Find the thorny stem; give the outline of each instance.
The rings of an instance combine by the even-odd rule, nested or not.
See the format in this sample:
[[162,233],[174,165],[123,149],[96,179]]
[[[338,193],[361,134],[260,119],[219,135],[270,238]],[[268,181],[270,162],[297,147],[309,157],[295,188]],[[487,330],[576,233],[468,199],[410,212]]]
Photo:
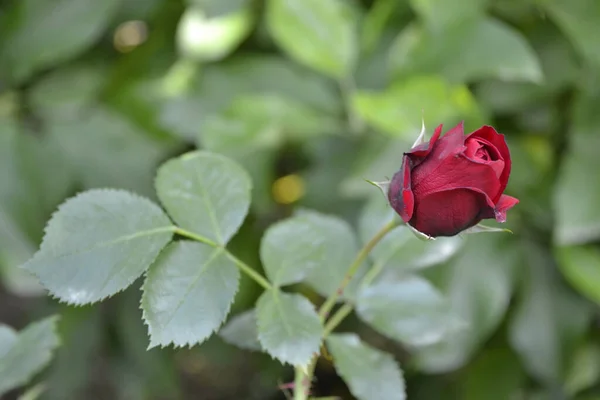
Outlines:
[[[319,316],[322,322],[327,318],[331,310],[362,264],[365,259],[376,245],[391,231],[399,224],[397,220],[393,220],[388,223],[378,232],[365,245],[359,252],[347,272],[337,290],[329,296],[319,310]],[[319,355],[315,354],[311,360],[306,370],[298,367],[295,368],[295,375],[294,400],[307,400],[317,361]],[[324,329],[324,338],[326,338],[352,310],[353,306],[349,304],[344,304],[327,322]],[[371,271],[366,275],[361,284],[368,284],[378,273],[383,266],[377,263],[374,267],[376,272]]]
[[[272,286],[268,280],[259,273],[225,249],[224,249],[227,257],[244,273],[256,282],[262,287],[267,290],[272,289]],[[179,227],[174,227],[174,233],[206,244],[216,248],[222,248],[224,247],[209,239],[186,230]]]
[[310,393],[310,383],[305,379],[309,379],[300,368],[296,367],[295,371],[294,390],[294,400],[307,400]]

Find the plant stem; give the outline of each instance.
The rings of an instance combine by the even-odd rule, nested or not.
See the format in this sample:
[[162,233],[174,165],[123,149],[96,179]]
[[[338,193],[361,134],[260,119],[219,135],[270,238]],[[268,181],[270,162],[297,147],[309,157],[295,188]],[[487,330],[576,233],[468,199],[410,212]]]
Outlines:
[[304,379],[308,379],[308,378],[302,369],[298,367],[295,367],[294,392],[294,400],[307,400],[309,395],[310,388],[310,384]]
[[371,239],[359,252],[357,256],[349,268],[342,282],[336,291],[333,292],[326,300],[319,310],[319,315],[322,321],[324,321],[335,304],[358,270],[370,252],[379,242],[385,235],[395,228],[399,224],[395,219],[387,224],[378,232]]
[[[272,289],[272,286],[268,280],[259,273],[242,261],[229,252],[227,249],[224,249],[227,257],[244,273],[256,282],[266,290]],[[224,247],[209,239],[186,230],[179,227],[174,227],[174,233],[206,244],[216,248],[222,248]]]
[[324,337],[326,338],[342,321],[342,320],[352,312],[353,308],[352,304],[346,304],[336,311],[336,312],[327,322],[324,329]]
[[[351,313],[354,308],[352,304],[347,303],[336,311],[333,315],[327,322],[324,329],[324,336],[325,338]],[[360,284],[361,287],[364,287],[370,284],[379,274],[382,270],[385,265],[386,264],[382,262],[377,262],[365,276],[362,280]]]
[[[385,235],[399,225],[398,221],[394,219],[381,228],[359,252],[353,262],[350,266],[339,287],[334,293],[330,295],[320,309],[319,314],[321,321],[325,320],[338,299],[341,295],[373,248],[377,245]],[[318,357],[318,353],[311,360],[305,372],[301,368],[295,367],[294,400],[308,400],[308,396]],[[349,304],[344,304],[332,317],[327,323],[324,328],[324,338],[326,338],[352,310],[353,306]],[[365,277],[364,284],[367,279],[372,280],[377,273],[369,273]],[[378,264],[374,267],[380,271],[382,266]]]
[[248,276],[256,282],[266,290],[270,290],[274,288],[269,281],[259,273],[248,265],[232,254],[228,251],[226,251],[226,254],[229,259],[234,262],[239,269]]
[[197,241],[204,243],[213,247],[221,247],[220,245],[213,241],[209,239],[191,232],[179,227],[174,227],[174,233],[194,240]]

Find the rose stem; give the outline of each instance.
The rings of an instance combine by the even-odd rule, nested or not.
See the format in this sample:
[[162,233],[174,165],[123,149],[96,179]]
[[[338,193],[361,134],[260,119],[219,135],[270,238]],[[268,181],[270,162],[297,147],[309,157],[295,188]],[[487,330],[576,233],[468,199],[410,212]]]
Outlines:
[[[394,229],[400,223],[395,219],[382,227],[382,229],[373,236],[358,253],[355,259],[349,268],[338,288],[329,296],[319,310],[319,316],[322,322],[326,319],[329,313],[362,264],[371,251],[381,240],[388,233]],[[299,367],[295,367],[295,379],[294,400],[307,400],[309,394],[318,354],[314,355],[306,371]],[[325,328],[324,337],[330,333],[351,311],[352,305],[345,305],[335,314]]]

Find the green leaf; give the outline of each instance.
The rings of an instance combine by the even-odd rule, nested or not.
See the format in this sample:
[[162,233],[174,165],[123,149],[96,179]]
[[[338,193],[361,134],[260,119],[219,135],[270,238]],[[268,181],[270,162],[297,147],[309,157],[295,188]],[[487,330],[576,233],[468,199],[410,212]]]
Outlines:
[[19,396],[18,400],[37,400],[46,390],[46,384],[44,383],[38,383],[38,384],[32,387],[27,389],[23,394]]
[[416,25],[409,25],[397,38],[390,52],[390,68],[397,75],[405,76],[415,74],[439,73],[454,82],[467,82],[490,78],[496,78],[506,81],[528,81],[539,83],[543,78],[541,67],[537,58],[531,47],[519,32],[504,23],[492,18],[481,18],[470,23],[456,24],[446,29],[428,31]]
[[227,323],[219,332],[219,336],[228,343],[239,347],[243,349],[259,351],[262,350],[258,337],[256,313],[254,309],[244,312],[233,317]]
[[600,96],[590,97],[581,94],[573,106],[574,115],[572,124],[568,135],[569,145],[560,168],[554,190],[555,230],[555,242],[562,245],[582,244],[600,238],[600,214],[597,210],[600,202],[600,159],[595,151],[600,145],[600,138],[597,134],[597,129],[600,119],[597,110],[600,105]]
[[108,69],[106,65],[95,63],[81,63],[70,67],[54,70],[32,87],[30,93],[32,105],[36,111],[50,119],[57,114],[68,117],[73,118],[93,103],[106,83]]
[[519,302],[512,316],[509,327],[509,337],[511,345],[518,353],[528,373],[545,384],[550,385],[562,380],[568,361],[567,357],[588,330],[593,313],[593,308],[565,286],[555,270],[556,266],[550,254],[545,249],[529,244],[527,251],[527,264],[526,275]]
[[240,8],[249,2],[249,0],[187,0],[187,3],[191,5],[196,5],[204,11],[208,17],[215,17],[223,15],[228,14]]
[[267,4],[267,25],[273,38],[292,58],[329,76],[340,79],[344,78],[350,74],[355,63],[357,55],[353,18],[347,5],[341,0],[269,0]]
[[[166,103],[161,111],[160,120],[164,126],[182,136],[193,140],[205,130],[204,126],[211,118],[223,113],[230,114],[235,108],[238,113],[244,111],[234,105],[240,97],[253,96],[283,99],[292,106],[299,103],[328,115],[337,114],[342,110],[341,102],[335,87],[331,81],[310,70],[282,57],[263,55],[237,56],[216,65],[206,65],[196,85],[192,87],[186,96],[176,98]],[[235,117],[235,115],[225,115],[224,117]]]
[[59,339],[56,332],[57,317],[50,317],[30,324],[18,334],[8,326],[0,324],[0,396],[10,390],[26,384],[30,379],[47,365],[51,359],[53,350],[59,345]]
[[588,342],[583,344],[576,350],[565,379],[565,391],[572,396],[595,385],[600,377],[600,348],[596,343]]
[[107,108],[98,106],[77,114],[77,118],[67,118],[57,115],[48,122],[48,135],[63,151],[63,155],[77,175],[84,187],[89,189],[107,187],[130,190],[149,197],[153,195],[152,184],[154,172],[157,165],[166,155],[169,149],[165,144],[149,138],[147,133],[118,113]]
[[[102,352],[106,336],[106,321],[103,307],[73,307],[63,306],[60,313],[59,337],[61,341],[61,345],[53,359],[52,366],[44,377],[44,381],[47,385],[47,390],[43,395],[44,400],[60,400],[78,398],[83,389],[92,383],[97,374],[93,373],[96,364],[89,362]],[[135,294],[139,305],[139,294],[135,290]],[[122,304],[117,299],[118,307]]]
[[[316,268],[311,269],[304,280],[324,297],[331,295],[338,288],[359,250],[354,232],[347,222],[337,217],[309,210],[303,210],[297,213],[298,217],[308,221],[319,235],[323,235],[326,241],[326,246]],[[342,295],[340,300],[353,298],[362,272],[361,270],[350,283]]]
[[405,80],[397,81],[385,90],[380,92],[357,92],[353,98],[353,106],[358,114],[373,126],[383,132],[392,136],[399,136],[408,141],[413,142],[421,129],[423,117],[429,121],[454,121],[460,118],[477,117],[480,113],[476,101],[467,87],[463,85],[451,85],[438,76],[424,76],[415,75]]
[[527,82],[508,82],[497,79],[480,82],[475,89],[475,93],[482,106],[495,113],[502,114],[511,113],[531,115],[526,109],[530,111],[548,103],[548,99],[559,95],[567,87],[580,81],[581,67],[576,53],[571,44],[559,30],[551,24],[544,24],[534,30],[529,37],[534,49],[540,60],[544,74],[544,85]]
[[517,356],[507,348],[487,348],[469,365],[466,374],[463,385],[461,389],[462,394],[460,398],[466,400],[504,400],[513,398],[517,398],[524,383],[527,377],[523,369]]
[[466,234],[487,233],[512,233],[511,229],[496,227],[488,226],[480,224],[478,224],[474,226],[463,231],[462,230],[462,234]]
[[326,232],[322,231],[313,219],[297,216],[275,223],[269,227],[262,238],[260,249],[260,256],[267,276],[274,285],[281,286],[299,282],[306,278],[313,269],[329,267],[327,256],[331,256],[332,252],[328,250],[330,239]]
[[64,159],[61,149],[46,136],[39,137],[34,135],[11,119],[2,119],[0,123],[0,193],[0,256],[0,269],[5,287],[12,292],[23,295],[34,295],[41,294],[43,289],[32,275],[18,267],[32,257],[42,236],[43,227],[54,209],[69,193],[72,188],[73,176]]
[[[376,181],[390,180],[395,172],[401,167],[399,155],[409,150],[411,144],[417,136],[417,131],[409,138],[391,138],[387,136],[379,135],[369,135],[367,142],[361,147],[361,151],[357,155],[349,175],[340,183],[340,190],[344,196],[364,198],[373,195],[387,204],[387,196],[380,193],[375,196],[373,192],[373,188],[365,182],[365,179]],[[393,212],[390,206],[389,211]]]
[[162,4],[160,0],[148,0],[141,3],[137,0],[120,0],[120,4],[119,11],[115,19],[118,22],[133,21],[145,20],[143,21],[151,20],[156,17],[156,14],[161,11],[161,6]]
[[556,249],[559,268],[569,283],[575,287],[579,292],[597,303],[600,303],[600,253],[595,247],[589,246],[572,246],[568,247],[560,247]]
[[100,301],[126,288],[148,268],[161,250],[171,239],[174,228],[167,217],[158,206],[146,199],[122,190],[102,190],[98,189],[82,193],[68,200],[60,206],[47,225],[46,232],[39,251],[24,265],[25,269],[35,274],[39,279],[41,284],[55,297],[70,304],[81,305]]
[[221,153],[239,163],[242,168],[249,174],[252,184],[251,201],[251,208],[257,217],[270,213],[274,204],[272,185],[276,177],[275,165],[279,152],[279,148],[264,148],[260,149],[249,147],[245,147],[247,148],[221,152]]
[[158,196],[171,217],[181,227],[189,230],[221,245],[225,245],[238,230],[246,216],[249,208],[250,202],[251,181],[247,173],[235,162],[221,155],[200,151],[189,153],[166,162],[159,168],[155,184]]
[[[304,280],[323,296],[329,296],[338,288],[358,251],[356,240],[351,228],[346,222],[336,217],[310,210],[302,210],[293,217],[273,225],[266,232],[261,245],[261,258],[267,275],[275,285],[286,285]],[[343,298],[352,298],[355,290],[358,279],[354,279],[348,288],[343,294]]]
[[576,0],[567,2],[556,0],[544,0],[539,2],[540,6],[549,13],[550,16],[566,35],[581,54],[597,65],[600,65],[600,51],[594,38],[600,18],[600,4],[594,0]]
[[5,354],[9,352],[11,348],[18,340],[18,336],[16,332],[10,327],[1,323],[0,328],[0,357],[4,357]]
[[403,11],[408,10],[407,6],[394,0],[376,0],[365,16],[362,22],[360,42],[362,51],[368,54],[376,50],[381,41],[383,35],[388,24],[399,10]]
[[460,23],[472,23],[478,17],[484,14],[487,6],[490,0],[476,0],[449,2],[442,0],[411,0],[410,2],[412,7],[419,16],[433,29],[439,29],[449,25],[451,26]]
[[[434,241],[424,241],[415,236],[406,225],[400,225],[384,237],[371,251],[370,256],[374,263],[380,264],[381,268],[391,268],[404,271],[423,269],[444,262],[457,253],[466,241],[459,237],[438,238]],[[397,217],[395,212],[389,205],[386,198],[378,194],[371,197],[361,214],[359,220],[359,232],[363,243],[367,242],[388,222]]]
[[201,131],[198,136],[198,140],[206,149],[218,152],[225,152],[253,148],[278,148],[288,140],[306,140],[320,135],[334,133],[341,129],[337,120],[322,113],[296,100],[288,99],[278,95],[243,95],[234,99],[231,104],[223,113],[207,118]]
[[199,62],[217,61],[229,55],[249,34],[253,23],[253,15],[249,7],[244,7],[223,15],[209,17],[201,7],[188,7],[180,20],[176,38],[178,48],[185,58],[192,59]]
[[94,0],[59,0],[50,2],[43,0],[24,0],[15,4],[15,27],[9,34],[5,41],[3,50],[0,54],[1,63],[0,69],[6,69],[11,81],[18,83],[22,82],[41,70],[64,62],[79,54],[94,43],[103,33],[112,17],[118,9],[120,0],[108,0],[99,2]]
[[356,334],[333,334],[327,340],[327,346],[333,357],[333,362],[336,370],[348,385],[352,394],[359,400],[383,399],[390,400],[406,400],[406,391],[404,378],[402,372],[392,356],[362,342]]
[[383,275],[377,282],[360,290],[358,295],[356,309],[359,317],[378,331],[392,339],[397,340],[411,347],[417,347],[429,345],[440,341],[449,333],[459,329],[461,322],[454,317],[447,301],[441,293],[426,280],[414,275],[395,276],[391,274]]
[[427,268],[441,263],[447,260],[459,251],[465,241],[459,237],[439,238],[435,240],[424,240],[424,238],[417,235],[407,226],[399,226],[391,232],[375,247],[371,253],[371,257],[374,262],[381,263],[385,267],[394,268],[404,270],[414,270]]
[[419,369],[432,373],[444,372],[454,370],[466,364],[479,346],[497,327],[503,319],[512,295],[513,286],[520,259],[519,244],[512,237],[499,235],[469,235],[464,246],[458,254],[446,264],[430,272],[441,274],[438,283],[446,297],[448,306],[453,314],[465,323],[466,327],[448,336],[441,342],[420,349],[414,354]]
[[297,294],[288,294],[275,289],[265,291],[258,300],[256,310],[259,342],[264,350],[283,363],[288,363],[295,366],[306,366],[309,362],[314,353],[318,353],[323,333],[323,328],[313,305],[304,296]]
[[0,275],[3,283],[9,291],[23,295],[41,294],[43,290],[35,278],[29,273],[18,268],[34,254],[36,249],[36,245],[34,241],[30,239],[19,225],[5,205],[0,201],[0,242],[2,246],[0,249]]
[[227,256],[224,248],[214,248],[205,244],[188,241],[178,241],[172,243],[165,248],[148,271],[143,287],[142,306],[144,313],[143,317],[147,324],[150,336],[150,348],[157,346],[166,346],[172,343],[176,346],[194,345],[202,342],[218,329],[226,317],[236,294],[239,282],[239,272],[236,266]]

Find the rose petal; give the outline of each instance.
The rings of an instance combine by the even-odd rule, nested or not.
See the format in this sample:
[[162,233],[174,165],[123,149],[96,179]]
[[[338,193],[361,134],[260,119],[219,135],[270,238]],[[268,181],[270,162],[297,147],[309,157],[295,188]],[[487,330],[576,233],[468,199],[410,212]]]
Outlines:
[[483,147],[483,144],[477,140],[469,140],[465,142],[466,147],[465,151],[465,155],[471,159],[474,159],[475,156],[477,151],[478,150]]
[[388,199],[392,207],[401,217],[404,222],[408,222],[412,217],[414,209],[414,197],[411,186],[411,162],[408,156],[403,157],[402,167],[392,178],[388,192]]
[[[479,163],[488,165],[494,169],[496,175],[500,180],[505,167],[505,163],[498,150],[498,149],[485,139],[479,138],[469,138],[464,141],[466,147],[464,154],[467,158],[475,163]],[[480,158],[476,158],[476,152],[483,147],[487,147],[488,153],[491,157],[495,158],[495,160],[484,160]],[[491,199],[494,201],[498,201],[499,197],[503,192],[499,191],[496,197]]]
[[511,159],[509,150],[504,135],[500,134],[491,126],[483,126],[467,136],[467,141],[471,138],[482,138],[488,142],[497,149],[505,164],[504,169],[499,179],[500,179],[501,188],[500,192],[503,193],[507,185],[511,170]]
[[[439,166],[439,163],[452,154],[456,154],[461,153],[464,149],[464,145],[463,124],[461,123],[453,128],[438,140],[438,139],[433,140],[435,136],[431,138],[435,145],[430,147],[426,159],[420,158],[416,159],[410,155],[413,162],[413,170],[415,170],[419,167],[423,176],[428,175]],[[439,129],[441,132],[441,124],[436,131],[436,135]],[[415,177],[413,175],[413,181],[416,185]],[[414,153],[414,155],[418,155],[421,153]]]
[[499,180],[499,182],[505,167],[505,162],[502,160],[491,161],[485,164],[487,165],[493,169],[496,175]]
[[493,204],[486,194],[476,189],[470,188],[456,188],[454,189],[432,193],[420,199],[410,223],[414,228],[423,233],[433,237],[446,236],[454,236],[462,231],[475,225],[482,220],[482,214],[488,214],[489,210],[493,210]]
[[501,159],[499,160],[504,160],[504,159],[498,148],[493,144],[484,138],[478,137],[473,138],[468,136],[464,143],[467,145],[472,142],[476,142],[484,146],[492,159],[491,161]]
[[417,158],[423,158],[427,156],[433,149],[441,134],[443,125],[439,125],[435,130],[434,133],[430,139],[429,143],[424,143],[420,145],[415,147],[410,151],[406,154],[410,156],[415,162]]
[[494,212],[496,221],[502,223],[506,222],[506,212],[520,202],[519,200],[511,196],[506,195],[502,195],[499,200],[495,207]]
[[413,169],[412,176],[412,189],[418,199],[432,193],[464,187],[476,188],[486,194],[491,199],[497,198],[500,194],[500,183],[497,174],[493,167],[488,164],[473,162],[461,153],[454,156],[452,155],[440,160],[433,160],[429,158],[421,165]]

